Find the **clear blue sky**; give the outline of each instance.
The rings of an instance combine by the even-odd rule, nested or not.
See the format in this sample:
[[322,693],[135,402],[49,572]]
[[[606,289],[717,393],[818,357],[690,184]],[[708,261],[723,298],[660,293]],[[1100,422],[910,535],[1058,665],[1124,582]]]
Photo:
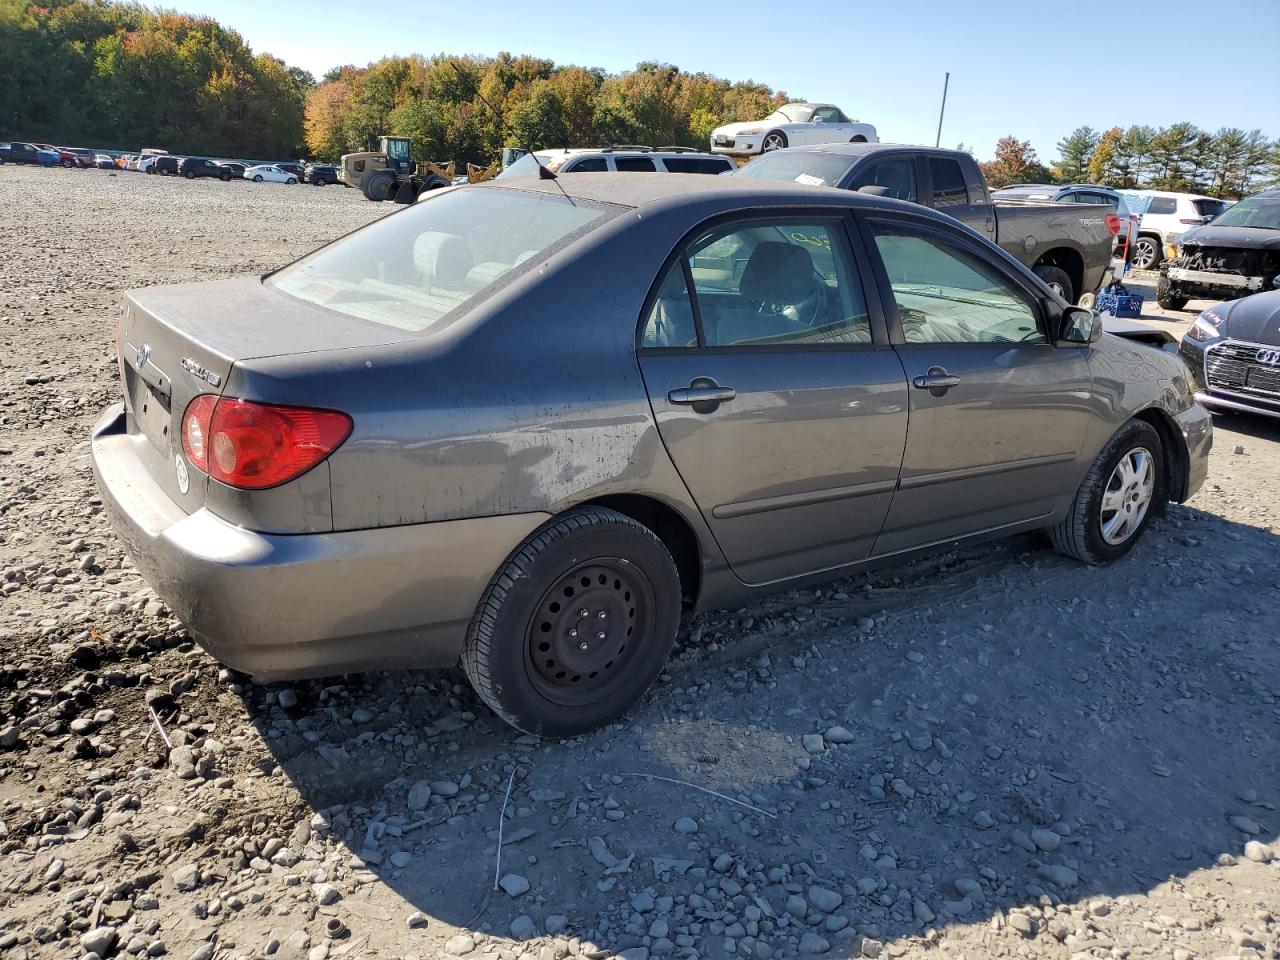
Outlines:
[[650,59],[735,80],[751,79],[805,98],[836,103],[853,116],[877,125],[883,141],[934,143],[944,71],[952,72],[942,144],[972,146],[980,160],[990,158],[997,138],[1010,133],[1032,141],[1043,162],[1056,158],[1055,142],[1075,126],[1162,125],[1185,120],[1211,131],[1223,126],[1260,128],[1272,138],[1280,137],[1280,0],[1180,0],[1051,2],[1047,0],[810,0],[803,2],[745,0],[709,3],[526,0],[474,3],[380,0],[376,18],[352,0],[170,0],[164,6],[213,17],[241,34],[253,46],[320,75],[333,66],[413,53],[525,53],[616,72]]

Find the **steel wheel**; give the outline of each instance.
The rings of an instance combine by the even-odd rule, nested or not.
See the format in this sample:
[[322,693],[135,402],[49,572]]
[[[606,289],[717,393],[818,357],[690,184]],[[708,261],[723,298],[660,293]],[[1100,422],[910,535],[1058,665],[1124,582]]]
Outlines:
[[594,703],[608,696],[614,686],[626,679],[634,652],[633,639],[647,635],[654,617],[654,590],[642,571],[624,559],[602,558],[577,565],[545,592],[534,613],[527,635],[528,664],[533,685],[548,699],[565,706],[576,707]]
[[761,152],[769,152],[787,147],[787,140],[784,134],[775,131],[768,134],[765,138],[762,144]]
[[1139,528],[1152,502],[1155,486],[1155,474],[1152,455],[1145,447],[1134,447],[1121,458],[1112,473],[1103,494],[1100,516],[1101,533],[1105,542],[1112,545],[1124,544]]
[[1140,237],[1134,244],[1131,260],[1132,266],[1136,269],[1146,270],[1151,269],[1158,263],[1159,253],[1156,241],[1149,237]]

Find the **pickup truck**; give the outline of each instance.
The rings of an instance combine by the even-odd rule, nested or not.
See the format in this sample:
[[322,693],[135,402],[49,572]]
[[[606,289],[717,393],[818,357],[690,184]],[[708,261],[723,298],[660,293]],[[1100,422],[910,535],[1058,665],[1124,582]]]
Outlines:
[[877,143],[841,143],[775,150],[754,159],[731,175],[798,182],[867,192],[922,204],[948,214],[988,238],[1030,269],[1069,303],[1090,307],[1111,263],[1120,223],[1112,208],[1104,204],[1057,203],[1034,201],[993,201],[980,168],[971,155],[961,151]]
[[59,163],[58,153],[42,149],[33,144],[24,142],[0,142],[0,161],[19,163],[39,164],[45,166],[52,166]]

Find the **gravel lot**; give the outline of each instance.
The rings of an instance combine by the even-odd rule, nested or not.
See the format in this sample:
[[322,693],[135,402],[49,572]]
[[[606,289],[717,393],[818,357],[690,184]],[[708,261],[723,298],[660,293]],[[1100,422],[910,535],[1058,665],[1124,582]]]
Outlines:
[[[89,469],[87,431],[118,390],[113,339],[119,292],[128,287],[264,271],[388,211],[346,190],[0,167],[0,711],[0,957],[246,957],[758,957],[1275,957],[1280,936],[1280,660],[1275,613],[1280,606],[1280,427],[1256,419],[1220,418],[1209,483],[1191,504],[1173,509],[1122,564],[1095,570],[1064,560],[1030,537],[935,558],[698,619],[656,690],[626,723],[570,743],[541,742],[501,726],[473,696],[459,672],[372,675],[289,685],[252,685],[204,656],[138,577],[103,518]],[[1150,319],[1180,333],[1194,313]],[[501,890],[492,889],[502,822]],[[149,719],[159,716],[171,750]]]

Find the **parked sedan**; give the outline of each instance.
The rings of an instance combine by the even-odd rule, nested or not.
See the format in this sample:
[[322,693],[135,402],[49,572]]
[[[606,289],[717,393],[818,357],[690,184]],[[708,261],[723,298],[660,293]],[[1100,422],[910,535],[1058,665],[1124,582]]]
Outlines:
[[275,165],[256,165],[246,169],[243,174],[243,178],[258,182],[271,182],[291,184],[295,184],[299,181],[295,175]]
[[207,651],[263,679],[461,662],[482,698],[514,727],[548,736],[574,735],[622,715],[661,671],[684,612],[731,605],[811,579],[843,576],[882,558],[1044,527],[1060,551],[1092,564],[1123,558],[1167,501],[1187,499],[1204,483],[1212,426],[1178,357],[1104,333],[1092,312],[1064,304],[1030,271],[952,218],[912,204],[852,192],[759,180],[610,173],[445,188],[266,277],[142,289],[127,294],[118,334],[125,400],[106,412],[92,434],[92,457],[106,510],[139,569]]
[[804,103],[787,103],[762,120],[732,123],[716,128],[710,138],[712,152],[740,155],[753,155],[791,146],[851,142],[878,142],[878,135],[873,125],[850,119],[838,108],[830,104]]
[[1197,400],[1214,410],[1252,413],[1280,419],[1280,290],[1273,290],[1218,304],[1201,312],[1181,341],[1180,352],[1191,370],[1197,386]]
[[99,169],[108,169],[112,170],[116,169],[116,158],[104,153],[97,153],[95,156],[95,166]]
[[247,167],[247,164],[236,161],[223,161],[218,164],[230,173],[232,178],[242,178]]

